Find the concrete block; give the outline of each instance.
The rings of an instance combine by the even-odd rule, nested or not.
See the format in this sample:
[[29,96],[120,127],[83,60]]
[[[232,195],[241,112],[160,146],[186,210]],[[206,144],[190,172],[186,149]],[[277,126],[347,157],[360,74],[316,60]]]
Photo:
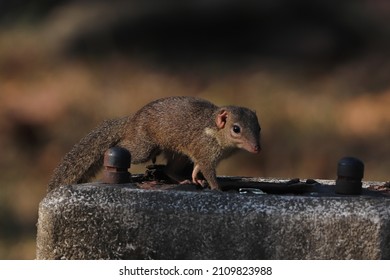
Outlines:
[[93,183],[80,185],[64,186],[49,193],[40,203],[37,238],[37,259],[390,259],[390,197],[365,195],[357,196],[326,195],[279,195],[271,194],[259,195],[234,192],[219,192],[189,189],[179,190],[138,189],[135,184],[115,185]]

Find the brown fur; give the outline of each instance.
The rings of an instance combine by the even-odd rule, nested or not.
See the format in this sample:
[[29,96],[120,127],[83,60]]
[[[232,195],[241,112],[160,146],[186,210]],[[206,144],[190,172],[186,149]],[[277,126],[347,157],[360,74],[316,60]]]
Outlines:
[[[159,153],[164,152],[175,155],[179,158],[183,155],[191,159],[194,164],[194,170],[192,175],[194,183],[201,183],[197,178],[198,172],[201,172],[212,189],[219,189],[215,170],[218,163],[222,158],[226,157],[239,148],[255,153],[260,151],[259,139],[260,135],[260,127],[255,113],[247,108],[233,106],[219,107],[205,100],[192,97],[169,97],[154,101],[146,105],[132,116],[114,120],[105,121],[73,147],[55,170],[49,183],[48,189],[51,190],[65,184],[82,183],[93,177],[102,165],[103,154],[109,148],[116,145],[129,149],[134,164],[146,162],[154,159]],[[240,134],[234,133],[233,126],[240,126]]]

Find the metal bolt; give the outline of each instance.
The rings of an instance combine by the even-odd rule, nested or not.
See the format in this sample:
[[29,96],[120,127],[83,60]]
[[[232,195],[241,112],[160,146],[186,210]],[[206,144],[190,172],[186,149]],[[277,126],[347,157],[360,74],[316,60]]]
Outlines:
[[104,161],[103,182],[106,183],[117,184],[126,183],[130,182],[131,174],[127,171],[130,167],[131,159],[131,155],[129,151],[123,148],[119,147],[112,147],[105,152],[104,157]]
[[364,163],[360,160],[356,158],[352,157],[343,157],[338,163],[336,186],[335,191],[339,194],[348,194],[352,195],[361,194],[362,190],[362,183],[361,181],[363,177],[364,173]]

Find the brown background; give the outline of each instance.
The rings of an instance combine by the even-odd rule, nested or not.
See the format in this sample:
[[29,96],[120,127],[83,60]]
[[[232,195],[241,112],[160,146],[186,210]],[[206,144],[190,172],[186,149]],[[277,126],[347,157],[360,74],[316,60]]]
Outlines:
[[[130,114],[151,100],[165,96],[188,95],[203,97],[219,105],[233,104],[250,107],[258,112],[262,128],[263,151],[259,157],[242,152],[223,162],[217,174],[289,178],[290,177],[335,179],[337,160],[346,155],[356,156],[365,162],[365,180],[389,181],[390,164],[390,38],[390,5],[385,1],[226,1],[163,1],[116,1],[41,1],[0,1],[0,259],[30,259],[35,257],[35,238],[38,202],[44,197],[49,176],[61,157],[86,133],[104,119]],[[132,169],[132,173],[143,172],[143,166]]]

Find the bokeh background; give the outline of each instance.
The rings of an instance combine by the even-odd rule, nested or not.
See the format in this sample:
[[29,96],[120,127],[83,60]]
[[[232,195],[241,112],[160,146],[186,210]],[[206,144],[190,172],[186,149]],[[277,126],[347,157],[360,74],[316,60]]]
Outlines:
[[[117,1],[24,0],[0,2],[0,259],[33,259],[35,255],[35,241],[38,202],[44,197],[50,174],[61,158],[80,138],[104,119],[130,114],[148,102],[161,97],[176,95],[188,95],[202,97],[220,105],[233,104],[249,107],[257,111],[261,123],[263,150],[259,157],[242,152],[223,162],[218,169],[218,174],[289,178],[336,178],[337,160],[346,155],[356,156],[365,162],[365,180],[390,181],[390,2],[383,0],[350,0],[338,1],[298,0],[251,0]],[[143,172],[142,166],[132,169],[132,173]]]

